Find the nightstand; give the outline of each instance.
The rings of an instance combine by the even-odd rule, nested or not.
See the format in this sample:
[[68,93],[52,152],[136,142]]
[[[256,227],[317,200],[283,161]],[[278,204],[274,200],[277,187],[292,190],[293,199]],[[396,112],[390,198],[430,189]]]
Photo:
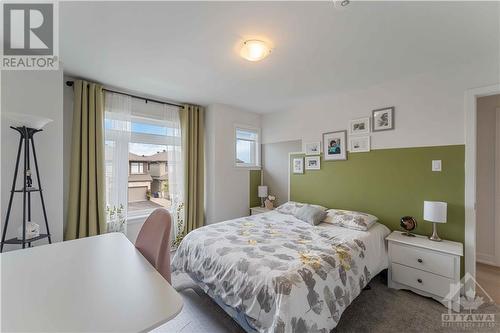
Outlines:
[[271,211],[271,210],[264,207],[254,207],[250,208],[250,215],[255,215],[268,212]]
[[[460,258],[463,254],[463,247],[462,243],[443,240],[439,242],[429,240],[426,236],[416,235],[413,237],[404,236],[402,232],[394,231],[387,237],[389,256],[388,287],[396,289],[406,289],[427,297],[431,297],[439,302],[455,311],[459,311],[460,289],[452,295],[449,295],[453,285],[460,285]],[[451,300],[445,300],[448,296]]]

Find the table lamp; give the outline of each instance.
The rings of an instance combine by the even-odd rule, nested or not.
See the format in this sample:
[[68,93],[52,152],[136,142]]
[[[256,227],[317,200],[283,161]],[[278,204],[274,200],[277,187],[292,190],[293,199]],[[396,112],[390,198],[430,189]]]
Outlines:
[[265,207],[264,201],[265,199],[268,195],[268,187],[266,186],[258,186],[258,197],[261,198],[261,207]]
[[424,201],[424,220],[433,223],[433,232],[429,239],[433,241],[441,241],[437,233],[437,223],[446,223],[447,219],[447,202],[428,201]]

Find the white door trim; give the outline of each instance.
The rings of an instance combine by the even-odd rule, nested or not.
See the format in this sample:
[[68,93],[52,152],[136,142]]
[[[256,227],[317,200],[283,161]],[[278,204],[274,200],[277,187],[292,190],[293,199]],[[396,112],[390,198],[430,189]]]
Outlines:
[[495,195],[496,199],[495,210],[495,256],[494,261],[496,266],[500,266],[500,108],[496,108],[496,145],[495,168],[495,178],[496,182],[495,187]]
[[[478,97],[488,96],[500,93],[500,84],[497,84],[468,90],[465,93],[465,242],[464,246],[465,260],[465,272],[470,273],[475,279],[476,273],[476,214],[475,210],[476,202],[476,151],[477,139],[476,135],[477,127],[477,114],[476,101]],[[469,286],[465,286],[465,290],[475,290],[475,286],[472,282]]]

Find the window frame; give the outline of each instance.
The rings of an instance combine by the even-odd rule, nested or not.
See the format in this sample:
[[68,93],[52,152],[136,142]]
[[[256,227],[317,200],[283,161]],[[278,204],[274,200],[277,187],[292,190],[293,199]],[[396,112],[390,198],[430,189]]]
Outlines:
[[[129,142],[130,143],[151,144],[169,146],[182,146],[182,140],[180,132],[173,135],[169,135],[168,130],[165,136],[156,134],[137,132],[133,132],[131,128]],[[129,176],[132,175],[139,175],[148,174],[150,171],[148,162],[138,161],[133,161],[135,162],[128,161]],[[143,210],[131,211],[133,212],[127,210],[127,224],[131,224],[140,222],[154,211],[156,208],[148,208]],[[142,116],[132,115],[130,122],[142,123],[159,126],[165,126],[165,121],[161,120]],[[142,173],[131,173],[131,163],[137,163],[142,166]],[[112,133],[119,130],[111,129],[107,129],[108,133]],[[170,212],[171,207],[162,207]],[[167,138],[167,142],[165,142],[165,137]],[[109,141],[113,141],[110,137]]]
[[[129,161],[130,166],[129,173],[131,175],[137,175],[146,174],[145,171],[144,164],[145,164],[144,162],[134,161]],[[138,173],[132,172],[132,170],[134,164],[137,164]],[[142,172],[141,170],[142,168]]]
[[[240,124],[234,124],[233,139],[233,159],[235,167],[241,169],[256,169],[261,170],[261,128],[252,126]],[[235,160],[237,160],[237,140],[238,142],[237,134],[238,130],[255,132],[257,134],[257,138],[255,148],[255,163],[239,163]]]

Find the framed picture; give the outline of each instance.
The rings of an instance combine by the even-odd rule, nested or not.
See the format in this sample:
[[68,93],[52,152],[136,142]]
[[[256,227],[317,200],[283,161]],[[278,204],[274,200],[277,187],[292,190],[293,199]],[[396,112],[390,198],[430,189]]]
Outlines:
[[379,131],[391,130],[394,129],[394,114],[395,108],[393,107],[384,108],[375,110],[372,111],[373,120],[372,123],[372,129],[374,132]]
[[350,137],[350,152],[369,152],[370,150],[370,136],[364,136],[360,137]]
[[370,131],[370,119],[371,118],[367,117],[366,118],[362,118],[353,120],[350,121],[349,132],[350,135],[364,134],[368,134]]
[[305,169],[308,170],[320,170],[320,156],[308,156],[310,157],[305,157]]
[[293,158],[293,173],[296,174],[303,174],[304,172],[304,158]]
[[347,160],[347,155],[346,148],[347,130],[342,130],[344,131],[331,132],[323,134],[323,152],[325,161],[334,160]]
[[305,146],[305,151],[306,155],[319,155],[321,152],[321,143],[319,142],[312,142],[310,143],[306,143]]

